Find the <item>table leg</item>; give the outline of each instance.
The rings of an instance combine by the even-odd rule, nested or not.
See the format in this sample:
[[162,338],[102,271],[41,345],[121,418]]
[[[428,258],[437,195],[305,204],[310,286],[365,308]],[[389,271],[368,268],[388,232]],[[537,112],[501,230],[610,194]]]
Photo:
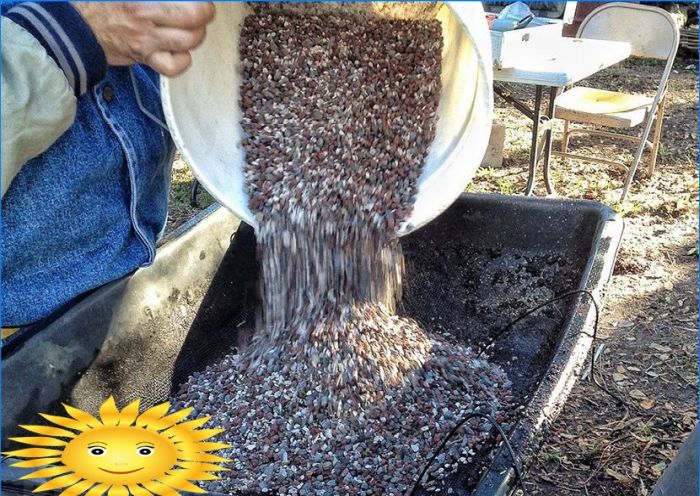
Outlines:
[[529,175],[525,193],[526,197],[532,195],[535,185],[537,163],[539,158],[537,153],[538,145],[538,140],[540,117],[540,111],[542,96],[544,86],[538,85],[536,87],[534,111],[532,118],[533,122],[532,133],[532,139],[530,155]]
[[549,104],[547,113],[548,125],[545,132],[545,143],[544,154],[543,173],[545,185],[548,194],[554,194],[554,189],[550,177],[550,162],[552,142],[552,120],[554,116],[555,100],[560,91],[560,87],[550,87]]

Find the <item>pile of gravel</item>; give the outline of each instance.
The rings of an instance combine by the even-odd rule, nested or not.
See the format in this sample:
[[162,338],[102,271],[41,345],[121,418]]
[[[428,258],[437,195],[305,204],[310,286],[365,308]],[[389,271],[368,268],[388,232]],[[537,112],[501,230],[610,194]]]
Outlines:
[[[430,339],[431,349],[423,366],[412,374],[406,386],[390,388],[383,397],[367,405],[360,414],[338,416],[325,409],[314,412],[309,399],[327,392],[320,386],[312,387],[298,383],[288,374],[262,366],[253,376],[240,373],[240,355],[229,355],[221,362],[189,378],[174,398],[175,407],[193,406],[195,415],[212,415],[211,424],[223,427],[225,431],[218,440],[229,444],[233,447],[217,453],[233,460],[220,480],[207,483],[206,490],[232,494],[243,492],[263,493],[269,491],[283,495],[400,495],[409,490],[437,446],[464,415],[475,411],[491,415],[507,430],[507,418],[501,413],[504,402],[510,402],[509,384],[504,372],[482,360],[474,360],[470,350],[455,346],[434,337]],[[459,465],[472,462],[475,448],[493,433],[493,426],[480,419],[474,419],[462,427],[429,473],[430,482],[426,487],[444,495],[441,482],[458,469]],[[299,377],[315,371],[300,363],[296,372]]]
[[[401,293],[403,259],[396,231],[409,217],[417,189],[417,182],[435,133],[440,84],[442,39],[439,21],[361,19],[335,15],[290,15],[261,11],[244,19],[240,43],[244,76],[241,89],[247,185],[251,208],[257,219],[258,256],[261,267],[261,315],[250,348],[189,379],[176,396],[178,406],[191,405],[227,430],[222,439],[233,446],[227,456],[235,461],[224,480],[210,484],[208,490],[274,492],[282,494],[401,494],[409,487],[435,447],[464,414],[477,411],[497,417],[510,400],[507,378],[501,370],[473,357],[470,351],[425,333],[414,320],[394,316],[394,306]],[[440,479],[470,458],[470,449],[489,435],[492,426],[476,419],[443,457],[433,475]]]

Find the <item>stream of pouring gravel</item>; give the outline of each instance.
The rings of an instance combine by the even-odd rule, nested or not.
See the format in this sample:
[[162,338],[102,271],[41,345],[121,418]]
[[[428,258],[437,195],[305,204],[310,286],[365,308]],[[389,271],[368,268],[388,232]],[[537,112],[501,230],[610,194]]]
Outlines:
[[[502,370],[474,357],[471,350],[428,334],[413,320],[394,315],[395,304],[401,295],[403,259],[396,229],[409,218],[421,172],[435,133],[440,91],[442,36],[439,21],[356,18],[346,15],[300,15],[263,12],[245,18],[240,41],[243,81],[240,89],[246,163],[245,174],[251,208],[257,219],[258,258],[261,269],[261,306],[257,329],[250,347],[189,378],[175,397],[177,406],[193,406],[199,415],[213,415],[212,423],[226,428],[220,439],[233,447],[222,454],[233,460],[222,479],[206,484],[209,491],[320,495],[404,494],[440,440],[464,414],[478,410],[506,422],[502,412],[510,400],[509,383]],[[461,464],[472,462],[473,447],[490,436],[492,426],[475,418],[441,456],[426,486],[434,489]]]

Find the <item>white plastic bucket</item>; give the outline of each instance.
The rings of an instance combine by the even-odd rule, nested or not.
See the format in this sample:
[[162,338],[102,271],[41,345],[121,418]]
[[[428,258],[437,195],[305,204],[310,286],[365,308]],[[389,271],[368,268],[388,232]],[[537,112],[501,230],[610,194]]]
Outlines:
[[[200,182],[214,198],[240,218],[255,227],[256,221],[248,206],[249,199],[245,189],[243,170],[245,161],[244,151],[240,145],[243,132],[240,123],[239,91],[241,78],[238,42],[243,19],[252,12],[245,3],[218,3],[216,18],[209,27],[204,43],[193,52],[193,63],[190,69],[176,78],[162,78],[162,102],[167,122],[176,145]],[[442,212],[463,192],[482,160],[489,139],[493,115],[492,71],[490,38],[481,2],[449,2],[439,7],[423,10],[441,21],[444,41],[442,68],[442,88],[435,139],[431,146],[423,172],[419,179],[417,197],[410,220],[399,228],[399,234],[406,234],[424,225]],[[377,15],[395,15],[402,5],[372,4],[363,7],[376,10]],[[321,4],[323,9],[349,9],[348,4]]]

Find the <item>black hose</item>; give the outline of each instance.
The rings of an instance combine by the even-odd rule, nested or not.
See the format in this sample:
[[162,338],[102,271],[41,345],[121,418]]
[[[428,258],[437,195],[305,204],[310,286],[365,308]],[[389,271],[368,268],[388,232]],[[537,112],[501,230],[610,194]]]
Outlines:
[[[611,391],[604,385],[598,382],[595,376],[595,355],[600,309],[595,297],[589,290],[573,290],[558,295],[527,311],[508,324],[491,337],[486,344],[476,356],[477,359],[504,334],[516,324],[541,309],[553,303],[574,295],[584,294],[589,297],[595,310],[593,332],[589,334],[583,331],[581,333],[591,337],[593,341],[591,357],[591,369],[590,376],[593,383],[623,406],[627,412],[628,405],[626,401]],[[414,496],[427,472],[449,441],[459,428],[472,418],[481,417],[489,420],[494,426],[503,439],[512,460],[514,470],[524,496],[526,492],[522,468],[509,440],[502,428],[494,419],[487,414],[472,412],[461,419],[457,424],[445,437],[421,472],[409,495]],[[524,402],[514,407],[514,410],[524,406]]]
[[461,419],[453,429],[448,434],[443,440],[436,450],[431,458],[423,469],[409,495],[414,496],[419,487],[422,480],[429,468],[434,462],[449,440],[457,431],[461,427],[467,422],[473,418],[480,417],[485,419],[492,423],[502,438],[510,454],[516,474],[519,483],[523,492],[523,496],[526,496],[526,490],[524,484],[524,479],[518,459],[508,438],[502,428],[490,415],[477,412],[472,412]]

